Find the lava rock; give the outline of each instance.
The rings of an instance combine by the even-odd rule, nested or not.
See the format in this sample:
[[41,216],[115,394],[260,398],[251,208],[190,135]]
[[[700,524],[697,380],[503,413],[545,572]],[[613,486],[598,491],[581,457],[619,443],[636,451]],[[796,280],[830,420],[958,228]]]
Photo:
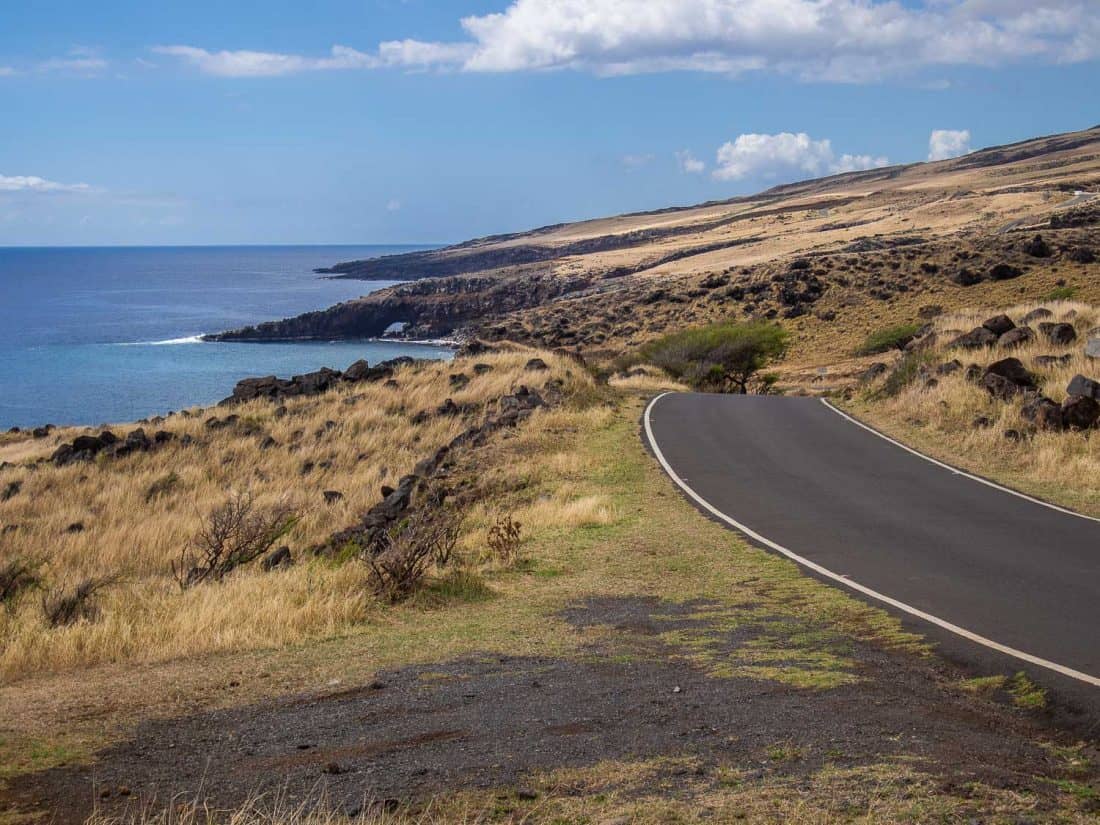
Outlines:
[[1039,324],[1039,330],[1052,344],[1064,346],[1073,343],[1077,338],[1077,334],[1075,329],[1071,324],[1065,323],[1059,323],[1045,322]]
[[1084,350],[1086,356],[1092,359],[1100,359],[1100,338],[1091,338],[1086,343],[1085,352]]
[[1021,270],[1011,265],[1004,263],[999,263],[991,268],[988,273],[990,279],[996,281],[1002,281],[1016,278],[1023,274]]
[[290,567],[293,563],[293,558],[289,548],[284,545],[272,551],[261,560],[261,567],[264,572]]
[[1095,400],[1100,400],[1100,382],[1078,374],[1073,377],[1067,387],[1067,394],[1070,396],[1082,396],[1091,398]]
[[975,285],[979,283],[983,280],[982,275],[968,268],[964,267],[959,269],[951,276],[951,280],[955,283],[961,286],[967,287]]
[[1020,413],[1024,419],[1040,429],[1056,431],[1063,429],[1063,414],[1061,406],[1052,400],[1042,396],[1036,396],[1023,404]]
[[962,369],[963,367],[962,363],[956,359],[952,360],[939,365],[936,369],[936,374],[940,376],[945,376],[950,375]]
[[531,358],[525,365],[525,370],[530,371],[544,371],[549,370],[549,367],[542,358]]
[[1022,324],[1029,324],[1035,321],[1053,317],[1053,312],[1046,308],[1040,307],[1028,312],[1022,319]]
[[1061,409],[1064,426],[1069,429],[1084,430],[1097,426],[1100,421],[1100,401],[1088,396],[1070,396],[1063,402]]
[[344,494],[342,492],[335,490],[327,490],[323,492],[323,497],[326,504],[332,505],[340,501],[344,498]]
[[1030,390],[1035,390],[1038,386],[1035,376],[1027,370],[1017,358],[1007,358],[996,362],[987,367],[982,376],[980,384],[993,396],[1002,400],[1008,400],[1017,395]]
[[868,383],[872,382],[884,374],[888,371],[888,366],[882,362],[873,362],[860,376],[860,381],[864,383]]
[[972,330],[959,336],[950,343],[949,347],[973,350],[992,346],[997,343],[998,336],[983,326]]
[[1037,234],[1023,246],[1024,253],[1030,256],[1038,258],[1047,258],[1051,256],[1053,251],[1047,242],[1043,239],[1041,235]]
[[1068,353],[1063,355],[1041,355],[1037,356],[1033,359],[1033,363],[1037,366],[1044,368],[1050,368],[1058,366],[1063,366],[1069,363],[1072,358]]
[[1030,327],[1024,326],[1020,326],[1009,330],[1003,334],[998,339],[998,345],[1003,348],[1014,348],[1022,346],[1035,340],[1036,337],[1034,332]]
[[998,336],[1003,335],[1016,327],[1015,323],[1005,314],[1001,314],[985,320],[982,325],[986,329]]

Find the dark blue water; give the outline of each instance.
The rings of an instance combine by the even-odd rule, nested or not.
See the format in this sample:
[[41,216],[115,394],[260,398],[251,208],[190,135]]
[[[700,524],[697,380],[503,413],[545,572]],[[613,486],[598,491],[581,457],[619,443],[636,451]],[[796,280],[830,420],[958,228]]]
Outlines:
[[223,399],[241,376],[265,374],[289,375],[328,366],[341,369],[360,357],[373,362],[405,354],[423,357],[448,357],[445,347],[373,342],[265,344],[201,343],[195,336],[326,307],[382,287],[389,283],[327,280],[312,274],[312,268],[338,262],[406,251],[423,247],[343,246],[280,246],[274,247],[0,248],[0,428],[44,424],[90,424],[125,421]]

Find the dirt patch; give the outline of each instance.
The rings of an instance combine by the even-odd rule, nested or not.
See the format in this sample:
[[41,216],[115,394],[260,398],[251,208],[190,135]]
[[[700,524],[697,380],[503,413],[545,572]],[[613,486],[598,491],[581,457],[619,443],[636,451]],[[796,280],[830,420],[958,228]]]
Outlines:
[[[450,790],[517,787],[554,768],[591,767],[605,761],[689,755],[696,760],[691,787],[697,792],[731,766],[759,783],[787,777],[805,780],[827,764],[846,768],[901,761],[934,777],[947,794],[974,782],[1031,793],[1052,804],[1059,763],[1037,741],[1042,730],[1028,715],[953,689],[936,662],[851,643],[845,654],[857,679],[826,690],[799,689],[773,680],[716,676],[690,654],[699,644],[724,651],[748,644],[757,631],[711,616],[709,603],[670,603],[639,597],[594,599],[575,604],[562,614],[574,627],[595,631],[592,644],[577,659],[486,656],[387,671],[360,687],[140,724],[131,740],[101,751],[92,767],[63,767],[15,778],[0,797],[19,810],[47,810],[58,823],[82,821],[97,800],[100,810],[118,815],[140,805],[200,794],[217,807],[236,806],[255,793],[278,793],[290,801],[312,798],[321,790],[336,810],[354,810],[371,798],[413,803]],[[696,643],[671,643],[689,630]]]

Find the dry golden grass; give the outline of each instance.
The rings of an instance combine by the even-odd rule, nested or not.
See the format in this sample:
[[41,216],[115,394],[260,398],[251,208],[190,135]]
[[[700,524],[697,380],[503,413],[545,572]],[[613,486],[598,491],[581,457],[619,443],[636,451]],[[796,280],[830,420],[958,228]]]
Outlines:
[[[353,386],[318,397],[291,400],[286,417],[274,417],[275,404],[263,401],[171,418],[160,427],[196,439],[189,447],[174,443],[150,453],[59,468],[45,463],[6,471],[2,479],[21,482],[21,492],[0,505],[0,525],[16,525],[18,529],[0,534],[0,559],[20,555],[40,560],[49,588],[70,585],[87,577],[109,576],[117,581],[98,598],[102,617],[56,629],[46,625],[38,594],[26,594],[12,611],[0,611],[0,678],[7,681],[35,672],[117,661],[154,661],[211,652],[294,644],[315,636],[332,636],[371,618],[379,609],[370,597],[366,571],[359,565],[336,565],[303,557],[301,552],[357,518],[380,499],[379,485],[391,483],[470,424],[457,417],[434,416],[417,426],[409,419],[451,397],[458,403],[488,404],[523,383],[536,387],[556,378],[589,386],[591,379],[567,359],[546,356],[550,372],[524,372],[528,352],[480,357],[495,368],[458,391],[449,390],[448,373],[464,370],[462,361],[400,370],[397,389],[378,384]],[[288,570],[263,574],[254,564],[221,582],[180,590],[170,571],[209,511],[225,501],[232,491],[250,491],[258,506],[288,505],[300,519],[284,540],[300,562]],[[559,518],[568,524],[610,518],[606,503],[562,497],[540,503],[522,517],[542,524]],[[45,451],[79,431],[61,431],[46,444],[29,440],[4,446],[5,455]],[[212,430],[202,424],[208,416],[232,413],[241,416],[236,427]],[[326,489],[342,491],[344,499],[328,506],[321,495]],[[160,480],[168,491],[150,498],[149,490]],[[270,434],[278,445],[261,450],[260,442]],[[535,420],[553,421],[554,414],[538,413]],[[82,532],[66,529],[82,522]]]
[[[1031,437],[1018,442],[1005,437],[1006,430],[1025,430],[1029,424],[1020,416],[1021,398],[1006,403],[992,398],[983,388],[965,379],[965,368],[947,376],[938,376],[936,386],[929,387],[919,379],[893,398],[877,399],[874,394],[851,405],[855,411],[884,430],[953,463],[992,476],[1009,485],[1063,503],[1092,514],[1100,514],[1100,440],[1091,432],[1035,432]],[[1041,306],[1054,312],[1053,321],[1071,321],[1078,330],[1079,340],[1068,346],[1053,346],[1040,333],[1031,344],[1011,350],[970,351],[949,349],[947,345],[957,334],[972,329],[1000,311],[977,309],[946,315],[934,321],[939,343],[930,352],[934,364],[957,359],[965,366],[973,362],[984,366],[1000,358],[1017,357],[1042,380],[1042,393],[1057,401],[1064,400],[1069,379],[1079,373],[1095,378],[1100,372],[1100,364],[1084,356],[1084,333],[1100,324],[1100,311],[1093,305],[1068,301],[1050,301],[1016,305],[1004,312],[1018,324],[1026,313]],[[1033,360],[1040,355],[1070,355],[1068,363],[1051,367],[1038,366]],[[973,425],[978,417],[990,418],[991,425],[983,428]]]

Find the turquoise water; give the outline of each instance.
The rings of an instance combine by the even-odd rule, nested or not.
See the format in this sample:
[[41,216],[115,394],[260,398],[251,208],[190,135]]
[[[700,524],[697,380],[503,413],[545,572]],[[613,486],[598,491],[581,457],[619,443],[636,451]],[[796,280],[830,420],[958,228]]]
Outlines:
[[422,247],[368,246],[280,246],[276,247],[0,248],[0,428],[45,424],[91,424],[126,421],[224,398],[241,376],[269,374],[290,375],[328,366],[341,369],[361,357],[373,362],[402,355],[444,358],[451,354],[444,347],[386,342],[323,342],[256,344],[199,342],[196,336],[321,308],[386,286],[390,283],[327,280],[314,275],[311,269],[342,261],[408,251]]

